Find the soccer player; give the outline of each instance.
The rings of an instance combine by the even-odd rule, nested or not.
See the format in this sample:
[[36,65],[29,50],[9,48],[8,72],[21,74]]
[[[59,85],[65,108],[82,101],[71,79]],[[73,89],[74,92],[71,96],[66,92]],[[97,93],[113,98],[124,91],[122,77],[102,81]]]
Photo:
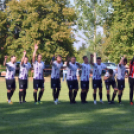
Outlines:
[[[109,104],[113,104],[114,103],[114,99],[116,94],[118,90],[116,86],[115,78],[115,74],[113,70],[111,69],[109,69],[106,73],[104,77],[104,79],[107,91],[107,99]],[[110,86],[112,86],[114,90],[113,94],[112,101],[110,101]]]
[[26,57],[26,51],[24,51],[23,54],[23,56],[21,60],[20,66],[19,81],[19,98],[20,104],[23,102],[27,102],[25,100],[26,94],[26,90],[28,86],[28,72],[31,68],[31,65],[28,61],[28,57]]
[[4,78],[6,78],[6,82],[7,92],[8,104],[13,104],[11,100],[11,99],[16,88],[15,78],[14,78],[16,70],[16,57],[15,56],[11,56],[11,61],[7,63],[6,64],[7,60],[7,56],[6,55],[4,61],[3,65],[6,66],[6,71],[7,69],[6,73],[6,77]]
[[129,68],[130,68],[129,80],[130,94],[130,105],[133,105],[133,97],[134,83],[134,56],[132,60],[131,60]]
[[94,104],[96,105],[97,104],[96,100],[96,96],[97,88],[99,88],[100,103],[103,103],[102,98],[102,81],[101,77],[102,71],[103,69],[107,69],[106,65],[102,63],[101,62],[101,57],[97,57],[97,63],[93,63],[93,56],[91,53],[90,58],[91,56],[91,61],[90,61],[94,68],[93,73],[93,79],[92,77],[93,81],[93,87],[94,91],[93,95],[94,99]]
[[[68,58],[67,65],[67,82],[69,90],[70,105],[71,104],[75,104],[76,103],[75,99],[77,94],[78,88],[78,80],[77,82],[76,72],[80,64],[78,63],[76,63],[76,58],[74,57],[72,57],[70,62],[70,58]],[[74,93],[73,91],[74,89]]]
[[119,91],[118,95],[119,103],[121,103],[121,100],[124,88],[125,88],[125,77],[128,77],[126,75],[126,71],[127,67],[126,69],[127,59],[126,60],[125,55],[120,61],[119,65],[118,66],[118,71],[117,75],[118,87]]
[[56,59],[55,61],[55,57],[53,57],[50,64],[52,65],[51,80],[51,87],[53,90],[53,94],[54,102],[57,106],[58,100],[58,99],[61,88],[60,73],[60,69],[63,67],[62,58],[59,54]]
[[[36,59],[36,53],[38,49],[38,45],[36,44],[34,47],[33,57],[32,60],[34,72],[33,83],[34,92],[33,95],[35,103],[36,104],[40,104],[41,102],[41,97],[43,96],[44,90],[44,81],[45,83],[44,74],[44,70],[45,66],[43,61],[42,60],[42,55],[40,54],[37,55],[37,62]],[[37,98],[37,93],[39,87],[40,89],[40,91],[38,97],[38,101]]]
[[86,99],[89,88],[89,80],[90,72],[91,68],[88,61],[88,57],[87,56],[83,56],[83,61],[85,62],[81,64],[82,73],[81,76],[81,90],[82,88],[81,93],[81,102],[83,103],[87,103]]

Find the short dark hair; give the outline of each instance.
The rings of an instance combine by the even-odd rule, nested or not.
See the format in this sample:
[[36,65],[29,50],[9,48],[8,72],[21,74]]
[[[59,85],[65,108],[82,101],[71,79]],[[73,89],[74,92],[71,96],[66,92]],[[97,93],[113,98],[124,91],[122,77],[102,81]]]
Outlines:
[[37,59],[39,55],[43,56],[39,53],[37,56]]
[[125,63],[127,64],[127,59],[125,57],[124,62]]
[[11,58],[16,57],[15,55],[12,55]]
[[114,70],[110,69],[108,70],[109,74],[113,75],[113,71]]
[[61,55],[57,55],[57,57],[61,57],[62,59],[62,56]]
[[97,57],[97,60],[101,60],[101,57]]
[[73,58],[77,58],[74,56],[70,57]]
[[86,57],[87,59],[87,56],[83,56],[83,61]]
[[25,58],[28,58],[26,55]]

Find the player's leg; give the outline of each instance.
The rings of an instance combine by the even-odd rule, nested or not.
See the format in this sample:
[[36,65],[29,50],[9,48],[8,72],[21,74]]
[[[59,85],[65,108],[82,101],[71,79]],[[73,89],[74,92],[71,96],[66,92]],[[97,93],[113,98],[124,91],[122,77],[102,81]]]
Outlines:
[[62,81],[64,81],[65,77],[65,73],[63,71],[63,77]]
[[61,83],[60,79],[57,79],[56,82],[57,91],[56,92],[56,100],[58,103],[58,100],[61,88]]
[[105,82],[105,84],[107,92],[107,100],[109,104],[110,102],[110,86],[109,82]]
[[99,80],[98,82],[99,92],[100,102],[103,103],[102,98],[102,80]]
[[19,102],[22,103],[23,101],[23,89],[19,89]]
[[37,79],[36,81],[34,78],[33,83],[33,87],[34,89],[33,96],[35,104],[39,104],[37,102],[37,98],[38,86],[39,83]]
[[72,87],[73,89],[72,81],[67,80],[67,84],[69,89],[69,94],[70,104],[72,104],[72,98],[73,100],[72,91],[73,90]]
[[28,87],[28,80],[25,80],[25,85],[23,91],[23,101],[25,104],[26,100],[25,102],[26,95],[26,91]]
[[76,89],[74,90],[73,103],[76,103],[75,98],[76,98],[79,87],[78,86],[78,82],[79,81],[75,80],[73,82],[73,89]]
[[11,89],[7,89],[7,94],[8,104],[13,104],[11,100]]
[[114,103],[114,100],[116,96],[116,94],[118,90],[117,88],[114,88],[113,96],[112,97],[112,101],[110,102]]
[[129,82],[130,92],[130,104],[133,105],[133,80],[130,76],[129,78]]
[[41,103],[41,99],[43,95],[44,91],[44,88],[41,88],[38,96],[38,103]]
[[12,81],[11,79],[11,89],[12,87],[11,92],[11,99],[13,95],[16,88],[16,83],[14,78]]
[[51,86],[53,99],[55,104],[57,104],[56,99],[56,83],[55,79],[51,79]]
[[43,95],[44,91],[44,80],[39,80],[39,86],[40,90],[38,96],[38,103],[41,103],[41,99]]
[[93,92],[94,104],[97,104],[96,99],[97,86],[96,80],[93,80],[92,86],[93,85],[94,92]]

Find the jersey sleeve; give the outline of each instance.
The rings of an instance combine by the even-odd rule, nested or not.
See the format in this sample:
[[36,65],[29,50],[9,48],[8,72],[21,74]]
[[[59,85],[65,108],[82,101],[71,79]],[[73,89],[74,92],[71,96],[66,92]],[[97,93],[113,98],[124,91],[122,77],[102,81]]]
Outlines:
[[106,72],[105,77],[109,77],[109,72]]
[[105,69],[108,67],[103,63],[102,64],[102,68]]

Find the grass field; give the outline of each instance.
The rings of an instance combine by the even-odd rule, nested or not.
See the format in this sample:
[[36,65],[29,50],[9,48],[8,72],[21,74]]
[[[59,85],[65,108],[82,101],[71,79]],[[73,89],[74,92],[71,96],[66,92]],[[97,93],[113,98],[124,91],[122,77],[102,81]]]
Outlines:
[[[97,105],[93,105],[93,99],[92,95],[93,91],[91,85],[87,100],[90,102],[87,104],[80,104],[80,89],[76,99],[78,103],[73,105],[69,104],[68,90],[65,82],[62,83],[62,88],[59,99],[61,103],[57,105],[54,105],[52,97],[52,91],[50,88],[50,83],[48,77],[45,84],[45,90],[44,95],[42,99],[43,103],[42,105],[34,105],[32,93],[33,93],[32,84],[32,80],[29,84],[29,89],[27,90],[27,94],[26,99],[27,103],[23,104],[18,104],[18,83],[17,88],[12,100],[15,103],[12,105],[8,105],[6,101],[6,88],[4,78],[0,79],[0,134],[127,134],[134,134],[134,106],[129,106],[129,90],[127,81],[126,83],[126,88],[124,92],[123,98],[123,102],[122,106],[117,103],[113,105],[108,105],[106,97],[106,91],[103,87],[103,96],[104,104],[97,103]],[[96,100],[100,101],[99,100],[98,95]],[[111,88],[111,95],[113,90]],[[115,100],[117,102],[117,96]]]

